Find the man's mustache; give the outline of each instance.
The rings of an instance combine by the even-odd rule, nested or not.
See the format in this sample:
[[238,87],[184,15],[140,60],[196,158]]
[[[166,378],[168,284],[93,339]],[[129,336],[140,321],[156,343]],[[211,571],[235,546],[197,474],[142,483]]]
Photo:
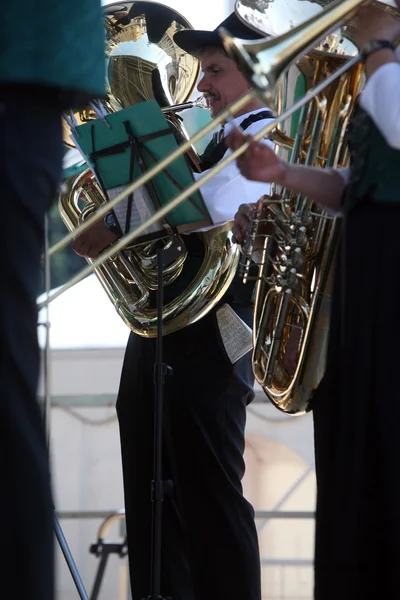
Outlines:
[[210,93],[206,93],[205,96],[207,101],[211,99],[220,99],[220,96],[217,94]]

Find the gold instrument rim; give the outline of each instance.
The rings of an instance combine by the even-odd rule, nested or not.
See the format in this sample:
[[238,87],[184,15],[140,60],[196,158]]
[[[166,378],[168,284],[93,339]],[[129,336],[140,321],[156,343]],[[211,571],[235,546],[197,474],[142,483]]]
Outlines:
[[[168,6],[167,7],[185,22],[187,23],[190,29],[194,29],[192,23],[179,11],[172,7]],[[194,90],[196,85],[195,79],[188,93],[184,102],[187,102]],[[155,2],[151,1],[152,4],[159,6],[163,8],[166,8],[166,5],[159,2]],[[200,69],[200,62],[197,58],[196,76],[198,76]],[[118,6],[121,4],[118,2],[113,2],[104,6],[105,7],[115,6],[114,5]],[[170,107],[165,107],[166,110],[174,110],[172,109],[178,105],[173,105]],[[136,0],[136,3],[140,3],[140,0]],[[146,1],[142,2],[146,4]]]
[[[181,102],[169,106],[161,107],[160,108],[163,113],[170,112],[177,112],[183,109],[184,105],[190,104],[189,99],[195,90],[196,84],[200,71],[200,61],[194,57],[196,62],[195,73],[193,73],[193,82],[186,92]],[[168,8],[176,17],[181,19],[183,24],[185,23],[188,29],[194,29],[192,23],[179,11],[172,7],[159,2],[153,2],[152,0],[151,4],[162,8]],[[114,6],[118,7],[122,6],[120,2],[113,1],[102,6],[103,11]],[[129,0],[130,3],[141,4],[148,4],[148,1],[144,0]],[[72,148],[76,148],[76,146],[72,143],[70,147]]]

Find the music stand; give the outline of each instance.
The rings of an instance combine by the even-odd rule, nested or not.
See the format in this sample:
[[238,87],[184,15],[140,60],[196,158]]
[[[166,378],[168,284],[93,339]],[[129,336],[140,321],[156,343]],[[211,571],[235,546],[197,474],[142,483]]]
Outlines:
[[[117,112],[76,128],[76,143],[90,165],[104,194],[108,199],[157,163],[177,148],[177,142],[174,131],[170,126],[157,103],[153,100]],[[154,463],[151,490],[152,511],[150,591],[148,597],[141,600],[174,600],[161,595],[161,562],[162,506],[165,495],[172,493],[172,482],[163,480],[162,473],[163,410],[165,377],[172,374],[171,367],[163,362],[163,268],[174,259],[174,252],[181,252],[178,243],[165,248],[162,239],[175,233],[189,232],[213,224],[200,193],[196,192],[173,211],[160,223],[158,231],[148,231],[136,240],[135,244],[150,240],[156,240],[157,256],[156,316],[157,320],[156,353],[154,369]],[[145,186],[155,210],[168,202],[193,181],[193,175],[186,158],[181,156]],[[114,212],[124,234],[139,223],[131,217],[135,211],[135,199],[132,193],[126,202],[123,218],[116,208]]]

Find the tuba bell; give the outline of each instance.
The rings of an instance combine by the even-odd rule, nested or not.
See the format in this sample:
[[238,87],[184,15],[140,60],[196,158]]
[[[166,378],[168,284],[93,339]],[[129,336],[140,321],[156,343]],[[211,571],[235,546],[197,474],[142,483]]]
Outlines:
[[[289,414],[300,414],[310,410],[310,401],[324,374],[329,327],[333,271],[340,230],[340,219],[327,213],[310,200],[277,187],[273,196],[260,201],[254,209],[243,253],[242,271],[246,280],[258,235],[262,236],[260,261],[256,287],[253,327],[253,369],[256,379],[271,402],[280,410]],[[289,162],[323,168],[339,168],[348,166],[349,158],[346,141],[347,127],[365,80],[362,66],[356,61],[336,80],[317,93],[312,90],[318,88],[359,52],[352,40],[353,24],[349,18],[359,2],[330,2],[326,0],[237,0],[235,10],[240,18],[268,38],[254,43],[232,38],[223,40],[226,48],[264,98],[273,98],[277,112],[281,114],[302,96],[309,95],[310,102],[280,125],[271,135],[278,153]],[[326,16],[328,8],[336,28],[325,31],[318,16]],[[394,1],[376,3],[398,17]],[[289,59],[302,48],[306,50],[295,63]],[[309,38],[315,40],[312,49],[307,48]]]
[[[234,278],[239,262],[239,249],[232,241],[231,226],[227,225],[196,234],[198,242],[194,256],[183,235],[172,234],[167,228],[161,240],[144,242],[127,247],[116,253],[95,269],[96,275],[119,315],[132,331],[146,337],[155,337],[157,333],[157,309],[156,305],[157,275],[157,248],[161,243],[168,258],[163,270],[164,304],[162,310],[164,336],[201,319],[221,298]],[[180,112],[190,107],[202,105],[202,101],[188,102],[199,73],[199,61],[176,46],[173,37],[175,32],[192,27],[181,15],[166,6],[153,2],[132,1],[107,5],[104,9],[106,44],[107,82],[108,97],[72,112],[64,118],[65,137],[69,138],[70,131],[74,126],[147,100],[156,99],[178,142],[189,139]],[[71,232],[108,201],[91,170],[87,169],[78,175],[67,179],[59,196],[59,211],[66,226]],[[193,173],[199,171],[198,154],[192,145],[187,156]]]

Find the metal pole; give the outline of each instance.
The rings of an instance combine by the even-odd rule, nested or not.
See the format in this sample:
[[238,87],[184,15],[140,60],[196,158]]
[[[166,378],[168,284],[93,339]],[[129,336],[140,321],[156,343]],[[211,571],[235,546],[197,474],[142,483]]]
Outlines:
[[[43,352],[43,378],[44,392],[43,415],[43,419],[45,430],[48,450],[50,445],[50,423],[51,401],[50,365],[50,328],[49,305],[46,305],[44,322],[39,323],[45,329],[45,340]],[[44,245],[44,284],[46,296],[48,298],[50,294],[51,284],[51,272],[49,250],[49,221],[47,212],[45,216],[44,227],[45,240]]]
[[[51,402],[50,369],[50,327],[49,306],[46,304],[45,317],[45,321],[39,324],[45,328],[45,342],[43,354],[43,378],[44,390],[43,419],[46,435],[48,454],[50,450],[50,424]],[[54,512],[53,519],[53,525],[54,531],[76,587],[81,600],[90,600],[86,591],[60,525]],[[50,293],[51,285],[51,274],[49,248],[49,225],[48,214],[46,214],[44,224],[45,241],[44,242],[44,280],[46,296],[48,298]]]

